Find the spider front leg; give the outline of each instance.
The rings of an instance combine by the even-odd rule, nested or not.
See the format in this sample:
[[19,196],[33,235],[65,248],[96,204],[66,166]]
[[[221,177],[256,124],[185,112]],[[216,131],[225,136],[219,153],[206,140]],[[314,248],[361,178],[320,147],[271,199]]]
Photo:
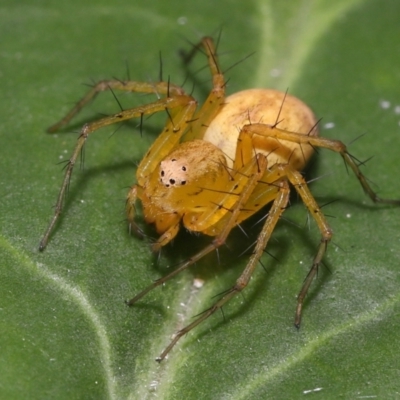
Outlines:
[[[216,249],[224,243],[232,228],[236,226],[236,222],[244,206],[252,194],[255,188],[264,174],[267,167],[267,160],[265,156],[261,154],[253,158],[251,162],[244,166],[237,178],[246,182],[239,195],[232,192],[236,186],[238,181],[231,182],[231,187],[226,193],[226,198],[220,201],[225,202],[229,196],[235,198],[236,200],[231,209],[227,209],[225,213],[228,217],[224,221],[223,227],[218,225],[219,230],[214,240],[202,250],[184,262],[175,270],[168,275],[156,281],[126,303],[130,306],[134,304],[154,288],[161,285],[205,256]],[[218,302],[216,307],[209,310],[192,324],[185,328],[186,330],[178,332],[177,335],[157,360],[161,361],[177,342],[181,336],[193,328],[209,316],[224,303],[230,299],[234,294],[224,296],[222,303]],[[199,224],[205,225],[205,220],[199,219]],[[218,204],[215,204],[216,209],[220,208]],[[212,221],[211,216],[209,223]]]
[[[168,151],[168,146],[173,147],[179,140],[193,114],[196,107],[196,103],[190,96],[184,95],[177,95],[173,97],[166,97],[155,102],[142,106],[122,111],[118,113],[84,125],[81,131],[76,145],[71,157],[68,162],[63,182],[58,196],[54,215],[39,245],[39,250],[43,251],[47,244],[51,233],[61,213],[65,194],[70,181],[74,166],[79,155],[89,135],[99,129],[106,126],[134,118],[141,118],[145,115],[147,115],[166,110],[170,117],[165,129],[152,146],[150,150],[165,143],[164,151]],[[142,174],[146,173],[149,168],[153,168],[153,163],[158,161],[152,157],[148,157],[142,160],[141,167]],[[175,131],[175,135],[170,134]]]
[[[202,232],[211,226],[216,225],[217,231],[209,232],[210,236],[216,236],[212,243],[196,254],[184,262],[176,269],[169,274],[155,281],[145,289],[126,303],[131,306],[153,289],[163,284],[187,268],[224,243],[226,238],[234,226],[242,211],[243,206],[251,195],[258,183],[257,179],[261,178],[263,171],[261,168],[266,169],[266,164],[265,157],[261,155],[253,159],[252,162],[243,167],[236,180],[228,182],[225,194],[220,199],[218,203],[212,204],[213,206],[206,212],[201,213],[198,217],[189,213],[185,216],[190,221],[190,227],[192,231],[196,231],[198,227]],[[218,218],[223,222],[222,225],[216,224],[213,218],[217,212],[222,210],[224,214]],[[132,198],[128,201],[135,201],[137,194],[137,187],[132,187]],[[235,200],[230,209],[224,207],[225,204],[230,204],[231,197]],[[236,194],[237,187],[243,188]],[[133,209],[128,205],[130,213]],[[185,225],[189,224],[187,220]]]
[[186,61],[190,61],[193,56],[201,49],[203,49],[208,61],[208,65],[212,76],[213,87],[209,95],[200,110],[195,115],[189,132],[185,134],[185,140],[202,139],[206,131],[216,115],[220,112],[225,100],[225,80],[219,65],[217,54],[213,39],[210,37],[204,37],[199,44],[193,47],[193,50],[185,58]]
[[191,323],[176,333],[173,339],[156,360],[161,362],[182,336],[186,334],[221,308],[232,298],[243,290],[248,284],[256,268],[265,248],[280,217],[286,208],[289,198],[290,191],[287,182],[284,180],[278,184],[279,188],[278,193],[270,209],[262,230],[259,235],[254,249],[250,259],[243,272],[232,287],[227,291],[223,295],[220,299]]
[[48,132],[53,133],[65,126],[90,102],[94,100],[100,92],[108,90],[112,91],[114,90],[143,93],[168,94],[168,96],[181,95],[185,94],[182,88],[167,82],[162,81],[157,83],[153,83],[130,81],[114,80],[102,80],[93,85],[92,89],[89,90],[83,98],[78,101],[72,109],[68,112],[66,116],[52,126],[48,128]]

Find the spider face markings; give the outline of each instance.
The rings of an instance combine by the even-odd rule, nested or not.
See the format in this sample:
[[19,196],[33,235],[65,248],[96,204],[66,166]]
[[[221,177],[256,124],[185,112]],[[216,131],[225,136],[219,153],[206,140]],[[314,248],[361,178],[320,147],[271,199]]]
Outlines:
[[142,204],[144,222],[154,225],[159,237],[151,246],[155,252],[172,241],[183,226],[192,232],[205,234],[213,238],[207,246],[182,263],[171,273],[153,283],[126,303],[132,306],[150,291],[166,282],[224,244],[232,229],[267,205],[271,207],[262,221],[263,225],[245,268],[232,287],[223,293],[219,300],[177,333],[174,338],[157,359],[163,360],[181,337],[201,323],[247,286],[279,220],[288,205],[291,186],[295,189],[319,228],[321,240],[312,264],[298,295],[295,317],[295,326],[300,327],[304,299],[321,263],[332,235],[332,231],[301,173],[316,149],[323,147],[340,154],[348,167],[352,170],[365,191],[373,201],[400,205],[400,200],[382,199],[373,191],[354,157],[349,154],[345,145],[338,141],[319,137],[316,118],[310,108],[300,100],[285,93],[267,89],[249,89],[225,97],[225,79],[221,71],[213,40],[207,36],[188,54],[187,61],[199,50],[206,56],[212,79],[212,88],[204,104],[198,108],[197,101],[180,87],[168,81],[162,81],[150,83],[112,80],[99,82],[80,100],[66,116],[48,130],[53,132],[65,125],[90,101],[103,90],[153,93],[159,98],[155,101],[135,108],[122,110],[115,114],[84,125],[66,168],[53,217],[40,243],[40,251],[45,248],[62,211],[64,195],[68,187],[76,160],[88,138],[101,127],[136,118],[142,121],[145,116],[160,112],[167,113],[164,128],[144,156],[137,169],[136,182],[129,190],[125,206],[129,229],[142,236],[136,217],[137,202]]
[[175,159],[177,158],[173,158],[169,160],[163,160],[160,164],[160,182],[166,186],[164,187],[175,186],[180,186],[186,184],[187,175],[185,173],[187,170],[187,166],[180,160]]

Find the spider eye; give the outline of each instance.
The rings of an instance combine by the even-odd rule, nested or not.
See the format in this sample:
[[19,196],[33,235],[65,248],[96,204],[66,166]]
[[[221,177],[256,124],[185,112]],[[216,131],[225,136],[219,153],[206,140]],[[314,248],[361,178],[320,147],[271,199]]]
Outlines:
[[160,163],[160,167],[159,172],[160,181],[164,186],[168,188],[173,186],[174,187],[182,186],[187,184],[187,172],[188,168],[186,162],[178,158],[172,158],[164,160]]

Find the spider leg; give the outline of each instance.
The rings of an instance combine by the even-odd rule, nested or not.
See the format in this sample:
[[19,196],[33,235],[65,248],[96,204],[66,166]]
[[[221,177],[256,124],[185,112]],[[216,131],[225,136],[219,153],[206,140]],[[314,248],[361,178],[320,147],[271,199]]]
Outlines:
[[295,316],[295,327],[300,328],[302,309],[304,300],[311,284],[318,271],[319,266],[326,251],[329,242],[332,236],[332,231],[315,199],[308,188],[307,184],[301,173],[295,170],[288,165],[283,167],[285,170],[285,174],[298,193],[302,197],[303,202],[316,222],[321,233],[321,239],[316,256],[314,258],[313,263],[300,291],[297,298],[297,304]]
[[241,130],[238,137],[236,150],[235,157],[233,161],[233,170],[236,171],[240,169],[244,165],[251,159],[255,156],[255,148],[253,142],[253,134],[247,131]]
[[[138,185],[133,185],[130,189],[127,196],[126,203],[126,213],[128,222],[129,232],[130,234],[133,230],[137,235],[142,237],[145,236],[141,228],[137,225],[135,221],[136,207],[135,208],[137,199],[142,199],[142,188]],[[180,218],[177,214],[176,222],[171,225],[151,246],[153,251],[156,252],[160,250],[164,246],[172,240],[177,234],[180,228]]]
[[243,130],[262,136],[266,136],[276,139],[279,144],[282,140],[297,143],[301,145],[310,145],[314,147],[323,147],[340,154],[346,163],[354,173],[359,181],[365,193],[376,203],[384,203],[400,205],[400,200],[380,198],[371,187],[355,161],[348,151],[346,146],[341,141],[333,140],[321,137],[298,133],[285,131],[272,126],[267,126],[264,124],[251,124],[243,127]]
[[[188,119],[193,113],[197,103],[189,96],[183,95],[167,97],[146,105],[130,109],[124,110],[118,113],[84,125],[81,131],[73,153],[68,162],[63,182],[56,203],[54,215],[39,245],[39,250],[43,251],[47,244],[51,233],[62,211],[64,197],[69,184],[75,163],[89,135],[100,128],[116,123],[154,113],[162,111],[169,110],[172,116],[167,123],[165,130],[159,136],[139,166],[138,173],[138,183],[141,184],[144,177],[158,162],[159,158],[149,154],[152,153],[157,154],[157,149],[163,144],[165,144],[163,151],[167,151],[169,146],[174,147],[179,140],[184,130],[188,123]],[[177,133],[171,137],[171,131]]]
[[123,81],[112,79],[114,80],[103,80],[96,83],[86,94],[83,98],[78,101],[75,105],[68,113],[68,114],[55,124],[48,128],[48,132],[52,133],[57,131],[61,128],[69,123],[72,119],[77,114],[102,91],[111,90],[118,90],[132,92],[161,94],[170,96],[177,95],[185,95],[183,89],[178,86],[174,85],[169,82],[161,82],[153,83],[130,81]]
[[[178,143],[183,135],[183,140],[187,141],[195,139],[201,139],[209,125],[215,116],[220,111],[225,99],[225,82],[224,77],[220,70],[213,39],[205,36],[195,48],[195,51],[200,48],[204,48],[213,82],[213,87],[203,106],[195,113],[197,104],[194,99],[191,99],[193,106],[187,108],[185,115],[182,114],[182,120],[181,125],[176,123],[167,126],[151,147],[144,157],[139,166],[137,174],[138,182],[141,186],[149,174],[155,169],[158,164]],[[173,89],[172,95],[176,96],[183,95],[177,91],[181,88],[172,85]],[[169,115],[171,121],[175,121],[174,115]]]
[[[263,151],[269,150],[271,155],[275,153],[275,149],[283,148],[288,141],[299,145],[297,152],[302,151],[302,146],[321,147],[331,150],[340,154],[346,163],[352,170],[358,179],[361,185],[364,190],[374,202],[379,202],[393,204],[400,204],[400,200],[382,199],[373,191],[364,175],[361,172],[355,160],[349,153],[345,145],[339,141],[323,138],[313,135],[312,131],[308,134],[291,132],[278,128],[274,125],[260,124],[259,123],[244,125],[239,136],[237,151],[235,159],[235,164],[251,156],[251,152],[255,148],[264,148],[256,144],[259,137],[277,140],[275,148],[272,142],[265,142],[266,146]],[[287,177],[301,197],[304,203],[315,220],[321,233],[321,241],[309,272],[298,295],[295,317],[295,326],[300,327],[303,303],[310,286],[318,271],[319,266],[326,251],[328,242],[332,239],[332,231],[317,203],[308,188],[307,184],[302,176],[293,165],[294,159],[303,155],[291,153],[287,160],[287,164],[277,164],[272,167],[269,174],[265,176],[266,183],[273,184],[271,180],[277,173]],[[263,181],[262,180],[256,189],[247,208],[251,210],[257,207],[250,202],[258,201],[258,192]],[[249,141],[247,136],[251,137],[253,141],[252,149],[247,145],[240,146],[241,142],[245,143]]]
[[173,348],[180,338],[186,334],[202,322],[218,310],[233,297],[244,289],[248,284],[253,273],[257,266],[259,260],[262,255],[264,250],[281,215],[284,211],[289,199],[289,188],[287,182],[284,180],[279,183],[279,191],[272,205],[261,232],[258,238],[252,255],[246,267],[243,272],[237,280],[233,287],[228,290],[220,299],[191,323],[176,333],[173,339],[156,360],[160,362],[164,359],[171,349]]
[[[321,241],[316,255],[311,268],[298,295],[296,312],[295,317],[295,326],[299,328],[301,321],[301,316],[304,300],[311,284],[318,270],[318,268],[327,249],[327,244],[331,239],[332,235],[332,231],[300,172],[290,163],[294,161],[290,156],[292,150],[289,150],[287,163],[277,164],[273,164],[255,189],[249,201],[245,206],[239,218],[238,223],[252,213],[273,199],[276,195],[277,185],[279,185],[283,178],[287,178],[294,187],[301,197],[304,203],[315,220],[321,233]],[[241,162],[245,162],[254,152],[256,147],[264,151],[268,151],[273,157],[281,148],[285,149],[285,145],[283,142],[291,138],[293,142],[308,144],[315,138],[302,134],[289,134],[293,136],[286,135],[287,132],[265,124],[250,124],[244,126],[239,135],[234,164],[237,167]],[[275,144],[270,140],[263,143],[258,140],[260,138],[276,138]],[[257,146],[257,141],[264,146]],[[294,157],[299,156],[303,156],[295,153]],[[307,141],[301,141],[305,137]]]
[[133,231],[138,237],[144,237],[145,235],[141,228],[137,225],[135,221],[136,209],[136,201],[141,198],[142,188],[138,185],[133,185],[130,189],[127,196],[125,208],[127,217],[128,224],[128,228],[130,235]]
[[[168,115],[168,119],[165,127],[161,133],[152,144],[150,148],[144,156],[139,165],[136,173],[138,184],[142,186],[148,177],[155,169],[163,158],[168,155],[171,151],[179,142],[182,136],[189,126],[198,103],[191,96],[176,96],[174,97],[168,97],[164,99],[164,110],[166,110]],[[163,111],[161,109],[156,111]]]
[[[237,206],[243,189],[249,184],[249,180],[255,172],[261,170],[261,166],[257,157],[253,157],[237,171],[232,170],[230,175],[226,176],[226,180],[222,181],[219,189],[214,190],[207,187],[207,183],[201,186],[204,192],[208,197],[205,201],[206,206],[204,211],[200,213],[190,212],[184,215],[183,220],[184,225],[191,231],[196,232],[200,232],[212,236],[218,236],[225,228],[227,223],[231,218],[232,211]],[[233,226],[237,225],[237,220],[240,216],[243,208],[247,201],[241,200],[241,207]],[[253,198],[254,186],[252,192],[248,199]],[[214,196],[210,198],[210,192]]]
[[[138,185],[133,185],[130,189],[127,196],[126,203],[126,214],[127,216],[129,233],[133,232],[140,237],[145,237],[144,233],[141,228],[137,225],[135,221],[136,207],[135,207],[137,199],[141,199],[142,188]],[[170,226],[170,228],[159,237],[156,242],[152,243],[151,247],[154,252],[158,251],[164,246],[172,240],[177,234],[179,230],[180,226],[180,219],[178,215],[177,218],[176,223]]]
[[249,179],[238,197],[236,204],[232,208],[229,217],[221,230],[211,243],[202,250],[182,263],[180,266],[169,274],[155,281],[141,292],[126,303],[131,306],[153,289],[161,285],[195,263],[206,255],[214,250],[223,244],[232,229],[236,224],[236,220],[240,214],[242,205],[246,203],[248,199],[257,185],[259,180],[264,174],[267,164],[266,156],[258,155],[254,160],[253,164],[253,169],[249,175]]
[[152,251],[157,252],[164,246],[174,239],[178,232],[179,232],[180,226],[180,220],[178,216],[177,218],[177,222],[173,225],[157,239],[158,240],[151,245]]
[[193,48],[193,53],[187,58],[191,58],[193,54],[199,50],[199,48],[203,48],[208,60],[209,67],[212,77],[213,87],[208,97],[204,103],[203,107],[196,113],[192,122],[191,130],[184,135],[184,140],[202,139],[210,123],[221,109],[225,100],[225,80],[219,65],[215,47],[213,39],[210,37],[204,37],[198,45]]

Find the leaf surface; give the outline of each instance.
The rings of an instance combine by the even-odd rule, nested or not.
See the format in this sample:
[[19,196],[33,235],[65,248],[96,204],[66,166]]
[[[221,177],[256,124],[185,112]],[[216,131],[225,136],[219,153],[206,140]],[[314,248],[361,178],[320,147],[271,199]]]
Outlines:
[[[391,1],[253,1],[155,2],[119,0],[115,2],[85,0],[64,2],[4,0],[0,8],[1,153],[0,212],[1,223],[0,370],[0,397],[10,399],[28,398],[87,399],[200,399],[299,398],[307,394],[319,394],[325,399],[368,397],[398,398],[400,282],[399,208],[372,204],[337,154],[321,150],[308,169],[311,190],[328,216],[335,234],[322,268],[307,297],[300,332],[293,327],[296,297],[317,248],[320,234],[295,195],[271,242],[262,262],[267,272],[259,268],[246,291],[224,307],[224,316],[216,314],[181,340],[165,362],[157,364],[154,360],[177,329],[213,303],[215,296],[231,286],[246,264],[247,255],[238,256],[256,237],[258,226],[251,220],[245,227],[251,238],[245,239],[239,230],[233,232],[218,259],[214,253],[130,309],[123,302],[208,243],[209,239],[182,233],[157,261],[147,242],[128,235],[123,212],[127,187],[133,184],[137,164],[162,127],[162,120],[153,117],[146,121],[142,137],[136,123],[97,132],[86,143],[84,169],[74,171],[65,210],[45,252],[38,253],[37,246],[50,218],[62,177],[62,165],[72,151],[80,127],[85,121],[120,110],[112,94],[103,92],[65,131],[52,135],[44,133],[46,127],[58,120],[87,89],[79,84],[115,76],[125,80],[127,64],[131,79],[142,81],[158,80],[160,51],[164,76],[191,91],[193,77],[196,97],[203,101],[211,84],[206,71],[190,75],[179,60],[179,52],[204,35],[223,33],[219,44],[220,62],[227,72],[229,93],[252,87],[273,87],[286,90],[306,101],[322,119],[320,135],[344,141],[361,162],[373,157],[362,168],[382,197],[399,198],[398,164],[400,105],[399,3]],[[150,96],[117,95],[124,108],[153,100]],[[205,65],[200,56],[188,70],[193,72]],[[193,278],[205,280],[203,288],[193,289]]]

